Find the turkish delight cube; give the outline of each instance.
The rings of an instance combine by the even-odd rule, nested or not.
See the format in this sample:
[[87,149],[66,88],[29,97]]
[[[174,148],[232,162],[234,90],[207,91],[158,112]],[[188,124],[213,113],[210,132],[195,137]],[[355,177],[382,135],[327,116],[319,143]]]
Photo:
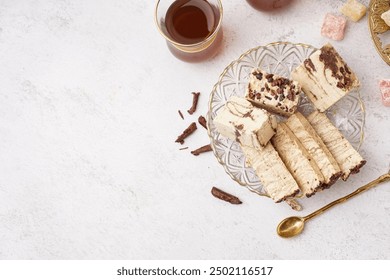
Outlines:
[[355,22],[359,21],[366,13],[367,9],[365,5],[362,4],[355,0],[349,0],[340,8],[340,12]]
[[390,10],[387,10],[389,11],[383,13],[381,16],[381,17],[389,27],[390,25]]
[[344,33],[346,25],[346,21],[347,22],[345,18],[341,16],[337,16],[329,13],[325,16],[321,31],[321,35],[325,37],[327,37],[333,40],[337,40],[338,41],[343,39],[344,37]]
[[379,84],[380,89],[381,93],[382,101],[383,105],[390,107],[390,80],[381,80]]

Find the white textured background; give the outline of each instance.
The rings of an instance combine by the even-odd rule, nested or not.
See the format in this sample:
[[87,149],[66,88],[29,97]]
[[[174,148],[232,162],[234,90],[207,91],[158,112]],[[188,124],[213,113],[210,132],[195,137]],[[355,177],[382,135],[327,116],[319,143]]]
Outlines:
[[[265,14],[252,9],[243,0],[224,1],[224,43],[222,52],[215,58],[199,64],[186,64],[172,57],[153,23],[154,1],[104,0],[0,0],[0,258],[5,259],[191,259],[257,258],[262,259],[390,259],[390,183],[384,184],[310,222],[303,235],[291,240],[280,239],[274,230],[280,220],[295,213],[285,204],[275,205],[271,200],[259,197],[232,181],[211,153],[195,157],[188,152],[208,142],[207,132],[201,127],[186,142],[190,150],[179,151],[180,145],[174,143],[175,137],[199,114],[206,114],[208,95],[225,66],[249,48],[279,40],[306,43],[319,47],[328,41],[319,34],[325,12],[336,12],[343,1],[320,1],[302,0],[277,14]],[[366,167],[346,184],[339,185],[304,202],[304,215],[384,173],[388,168],[390,160],[390,109],[381,105],[378,84],[379,78],[390,78],[389,67],[379,57],[370,38],[366,17],[358,23],[348,22],[345,40],[333,43],[362,80],[362,92],[367,111],[366,134],[362,152],[368,161]],[[241,197],[244,203],[237,207],[220,201],[209,195],[213,184]],[[182,121],[176,110],[187,111],[191,102],[191,91],[202,91],[197,114]]]

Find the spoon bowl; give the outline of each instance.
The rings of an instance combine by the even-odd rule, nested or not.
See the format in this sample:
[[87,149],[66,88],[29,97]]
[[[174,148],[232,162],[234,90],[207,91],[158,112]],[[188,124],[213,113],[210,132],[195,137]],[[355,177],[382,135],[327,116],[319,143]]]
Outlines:
[[285,238],[289,238],[295,236],[299,234],[303,231],[304,227],[304,223],[305,221],[303,217],[293,216],[285,219],[278,225],[277,230],[278,235]]

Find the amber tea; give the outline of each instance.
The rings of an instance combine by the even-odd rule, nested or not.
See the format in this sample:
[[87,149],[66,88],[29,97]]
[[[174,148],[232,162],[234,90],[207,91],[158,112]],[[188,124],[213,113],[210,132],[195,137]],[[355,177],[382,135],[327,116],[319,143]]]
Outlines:
[[171,5],[166,14],[166,19],[165,23],[168,32],[175,41],[182,44],[192,44],[200,42],[212,34],[218,22],[216,22],[213,8],[207,1],[201,0],[177,0]]
[[[182,60],[194,62],[203,60],[212,56],[216,53],[219,48],[222,41],[222,33],[220,28],[222,13],[222,8],[220,0],[216,1],[198,0],[178,0],[174,1],[166,1],[170,4],[165,3],[166,9],[165,15],[161,14],[162,18],[159,27],[167,41],[169,48],[174,55]],[[163,3],[163,1],[159,1],[158,5]]]

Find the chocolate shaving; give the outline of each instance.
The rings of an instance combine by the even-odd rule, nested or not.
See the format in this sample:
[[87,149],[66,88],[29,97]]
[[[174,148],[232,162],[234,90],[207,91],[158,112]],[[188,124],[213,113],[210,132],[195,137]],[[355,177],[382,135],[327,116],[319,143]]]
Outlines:
[[209,144],[204,146],[203,146],[193,151],[191,151],[191,154],[195,155],[193,156],[198,156],[199,154],[207,152],[212,151],[211,145]]
[[268,74],[265,76],[268,82],[272,82],[273,80],[273,76],[275,75],[271,74]]
[[198,120],[199,124],[201,124],[206,130],[207,128],[207,123],[206,119],[202,116],[199,116]]
[[183,147],[183,148],[178,149],[180,150],[185,150],[189,148],[187,147]]
[[193,100],[192,107],[187,111],[191,116],[196,110],[198,101],[200,93],[201,92],[192,92],[193,96]]
[[239,130],[236,129],[235,132],[235,137],[236,135],[235,141],[239,143],[240,143],[240,139],[241,133],[240,134]]
[[292,101],[294,101],[295,97],[295,93],[294,92],[290,90],[287,96],[288,99]]
[[217,198],[223,200],[232,204],[242,204],[242,203],[239,198],[223,191],[215,187],[213,187],[211,191],[212,195]]
[[179,109],[178,112],[181,118],[184,120],[184,117],[181,111]]
[[184,143],[184,139],[194,132],[197,128],[196,123],[194,122],[192,123],[191,123],[189,127],[183,131],[184,132],[180,135],[178,137],[175,142],[179,142],[178,143],[182,144]]
[[242,124],[235,126],[236,129],[241,130],[244,128],[244,125]]
[[262,80],[263,76],[263,74],[261,73],[258,73],[254,74],[255,76],[258,80]]

